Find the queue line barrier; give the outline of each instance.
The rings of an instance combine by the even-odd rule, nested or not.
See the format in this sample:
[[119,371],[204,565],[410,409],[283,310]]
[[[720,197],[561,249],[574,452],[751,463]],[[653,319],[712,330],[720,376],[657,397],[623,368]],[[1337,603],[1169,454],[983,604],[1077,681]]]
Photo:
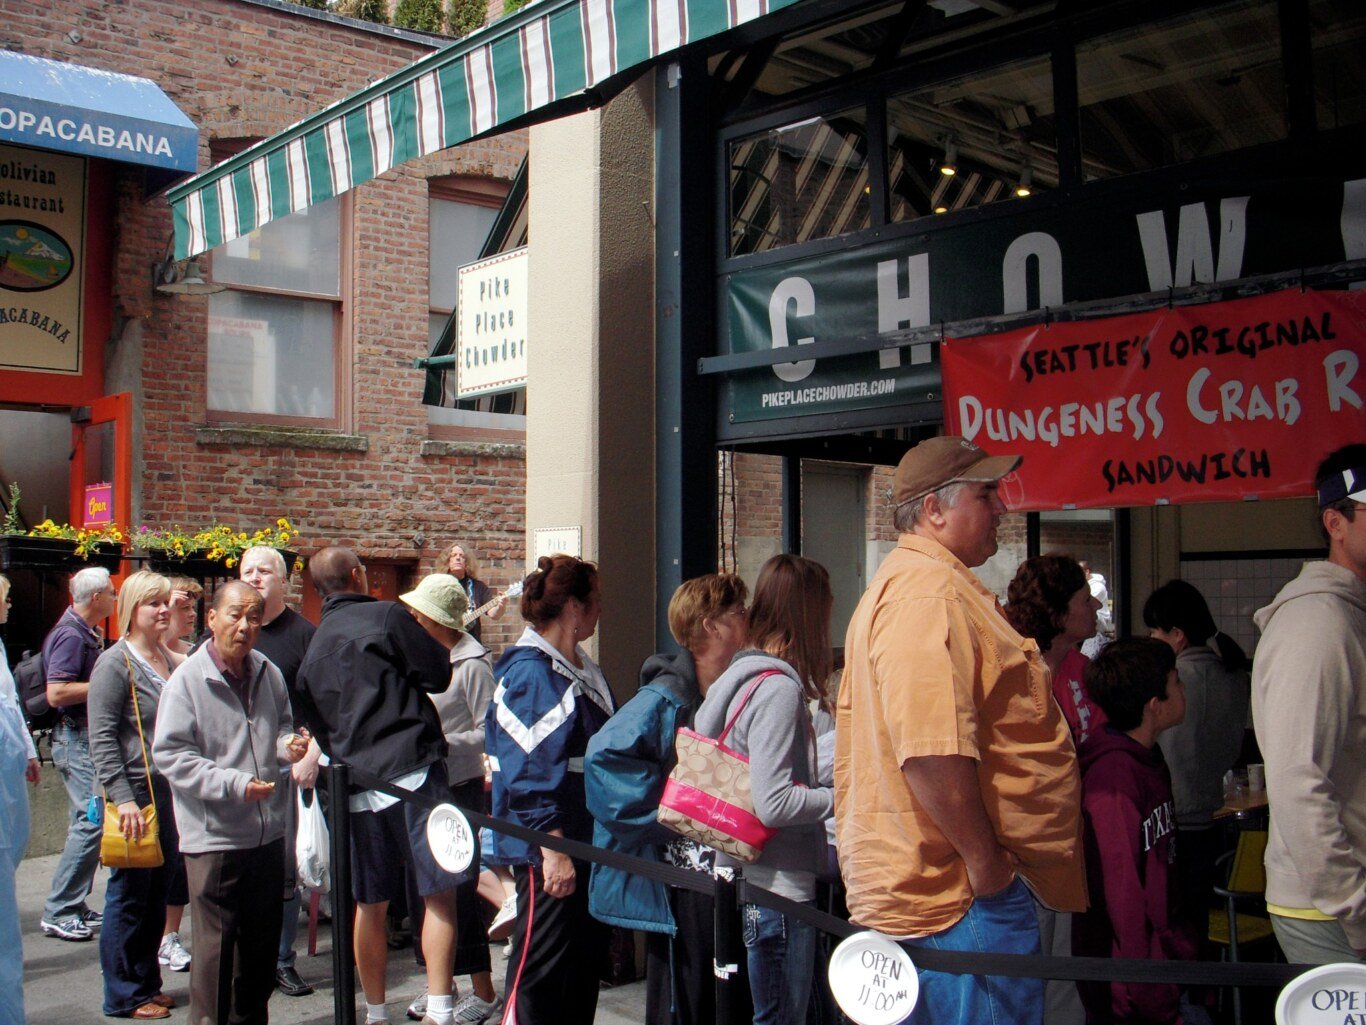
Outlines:
[[[331,795],[348,795],[357,790],[374,790],[429,809],[445,803],[458,807],[470,823],[588,862],[606,865],[674,887],[713,896],[715,903],[716,1008],[718,1025],[740,1025],[736,1012],[745,1003],[737,988],[743,977],[735,968],[745,960],[738,910],[740,902],[762,905],[803,921],[839,939],[864,931],[863,927],[799,902],[794,902],[739,878],[732,881],[555,836],[401,788],[345,764],[334,763],[326,770]],[[917,968],[952,973],[1082,981],[1113,981],[1231,988],[1282,987],[1315,965],[1160,960],[967,952],[919,947],[910,952]],[[332,797],[328,811],[332,865],[334,1002],[337,1025],[355,1025],[355,984],[353,942],[354,902],[351,891],[349,801]]]

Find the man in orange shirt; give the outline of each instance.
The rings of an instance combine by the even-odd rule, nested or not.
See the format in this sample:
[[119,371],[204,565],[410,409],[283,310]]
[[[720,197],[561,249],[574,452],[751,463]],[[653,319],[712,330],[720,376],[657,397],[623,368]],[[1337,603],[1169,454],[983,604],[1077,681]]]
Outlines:
[[[1003,507],[996,483],[1020,464],[1017,456],[991,456],[960,437],[939,437],[922,442],[902,457],[893,482],[894,524],[902,534],[864,594],[847,631],[845,669],[837,703],[835,772],[837,843],[852,920],[916,947],[1029,954],[1041,951],[1034,899],[1058,911],[1081,911],[1087,904],[1081,853],[1080,788],[1075,752],[1037,645],[1011,628],[993,595],[971,571],[994,555]],[[920,972],[921,992],[913,1023],[1042,1022],[1043,980]]]

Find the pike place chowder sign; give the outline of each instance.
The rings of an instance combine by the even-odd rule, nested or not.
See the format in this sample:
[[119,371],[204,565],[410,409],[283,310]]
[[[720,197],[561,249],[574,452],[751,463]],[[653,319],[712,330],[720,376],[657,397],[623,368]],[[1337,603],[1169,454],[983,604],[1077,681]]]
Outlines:
[[1276,1006],[1275,1013],[1277,1025],[1366,1025],[1366,964],[1341,963],[1322,966],[1301,975],[1283,989]]

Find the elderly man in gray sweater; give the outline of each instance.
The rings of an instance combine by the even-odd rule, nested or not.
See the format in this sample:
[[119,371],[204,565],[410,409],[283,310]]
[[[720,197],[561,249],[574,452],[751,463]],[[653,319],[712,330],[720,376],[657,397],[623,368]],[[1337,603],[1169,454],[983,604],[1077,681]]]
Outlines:
[[245,582],[230,581],[217,590],[207,621],[212,637],[175,671],[162,694],[152,752],[155,763],[172,786],[189,884],[196,954],[191,975],[190,1025],[265,1024],[282,912],[284,811],[282,773],[307,752],[308,739],[294,733],[291,709],[281,672],[253,648],[260,632],[263,607],[261,596]]

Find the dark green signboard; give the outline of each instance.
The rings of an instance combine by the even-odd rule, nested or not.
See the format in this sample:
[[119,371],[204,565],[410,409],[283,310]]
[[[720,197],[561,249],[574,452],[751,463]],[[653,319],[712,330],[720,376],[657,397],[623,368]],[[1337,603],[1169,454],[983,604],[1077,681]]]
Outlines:
[[727,351],[735,353],[791,347],[794,362],[729,374],[722,392],[721,419],[735,424],[774,421],[797,416],[889,409],[924,399],[926,363],[938,358],[931,345],[801,361],[802,342],[868,339],[899,330],[1144,293],[1366,258],[1366,178],[1260,179],[1232,175],[1146,189],[1089,189],[1081,199],[1045,195],[961,224],[925,223],[926,231],[780,264],[731,272],[722,279]]

